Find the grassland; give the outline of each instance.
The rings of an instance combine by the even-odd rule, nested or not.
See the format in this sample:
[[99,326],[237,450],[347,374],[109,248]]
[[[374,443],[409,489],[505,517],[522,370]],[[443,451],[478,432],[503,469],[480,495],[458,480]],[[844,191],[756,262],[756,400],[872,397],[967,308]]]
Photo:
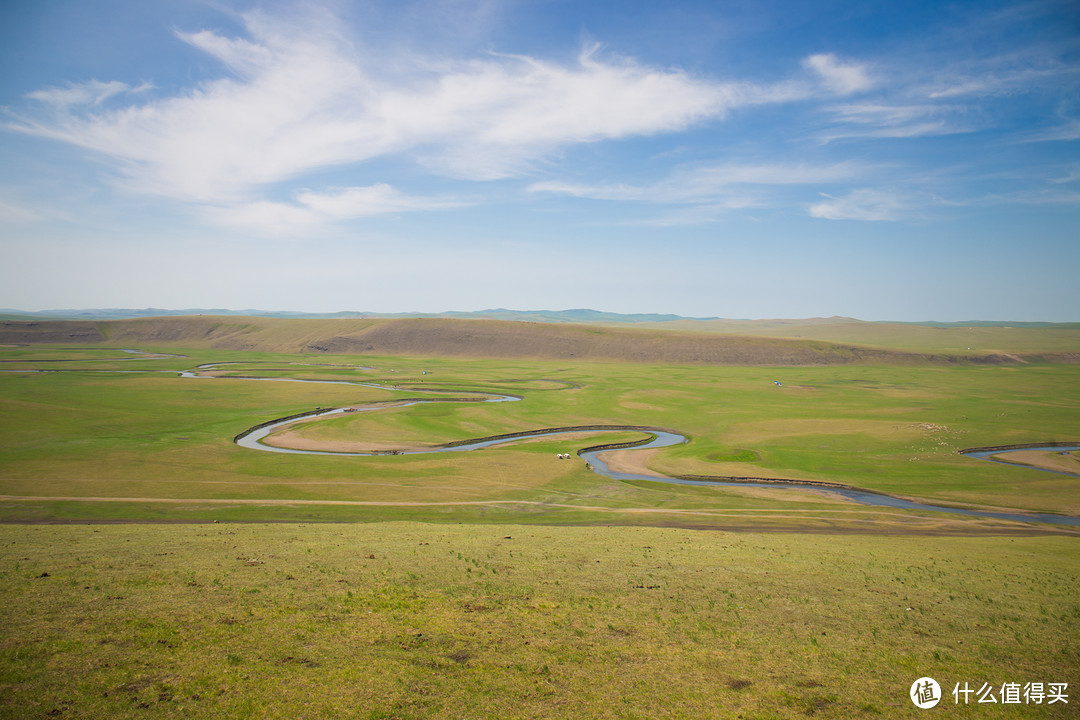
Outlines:
[[389,319],[292,319],[197,316],[104,321],[0,322],[0,344],[51,343],[111,344],[120,347],[173,346],[284,353],[511,358],[619,362],[744,365],[824,365],[859,363],[909,364],[927,362],[1018,362],[1026,358],[1076,363],[1080,358],[1080,325],[1060,324],[1044,327],[943,327],[850,321],[681,321],[653,324],[601,326],[485,320],[458,320],[431,318]]
[[[752,476],[835,482],[944,504],[1080,514],[1080,482],[1074,477],[976,460],[955,452],[965,447],[1080,440],[1080,366],[1036,359],[1047,347],[1030,340],[1027,363],[913,359],[924,347],[829,365],[725,365],[534,358],[267,352],[219,347],[218,334],[202,343],[172,337],[136,346],[175,356],[120,353],[131,337],[0,350],[0,629],[0,717],[712,718],[912,717],[908,688],[918,676],[936,677],[946,693],[938,713],[968,717],[1075,717],[1080,683],[1080,543],[1073,528],[861,506],[812,489],[693,487],[609,480],[554,455],[598,442],[639,437],[637,433],[544,439],[465,453],[366,457],[282,455],[238,448],[231,438],[258,423],[318,408],[386,404],[436,389],[443,398],[475,399],[470,390],[519,395],[520,403],[441,402],[352,413],[293,426],[278,441],[322,444],[422,445],[554,426],[608,424],[672,427],[691,442],[648,455],[646,466],[667,474]],[[1069,682],[1070,704],[954,705],[953,685]],[[255,378],[330,380],[339,384],[273,382]],[[227,363],[199,370],[204,379],[177,376],[206,363]]]
[[0,528],[0,627],[0,711],[5,717],[410,718],[839,718],[914,717],[907,690],[916,677],[934,676],[945,692],[938,714],[974,718],[1075,718],[1075,690],[1067,705],[955,705],[954,684],[1061,682],[1075,689],[1080,659],[1080,560],[1072,537],[859,537],[740,533],[653,528],[588,528],[380,523],[303,525],[8,526]]
[[[441,503],[484,503],[483,514],[510,521],[524,507],[538,522],[638,522],[659,510],[713,513],[722,528],[743,525],[742,516],[795,514],[813,524],[861,526],[883,514],[901,525],[932,520],[961,528],[970,521],[933,514],[883,511],[837,501],[813,492],[690,487],[609,481],[554,455],[603,440],[554,438],[466,453],[370,458],[291,456],[254,452],[234,445],[231,438],[256,424],[316,408],[392,402],[441,388],[444,400],[476,398],[465,390],[517,394],[524,400],[511,403],[442,402],[343,415],[290,429],[292,437],[325,447],[359,442],[382,447],[424,445],[567,425],[643,425],[675,428],[692,439],[648,459],[654,471],[675,475],[749,476],[838,483],[940,503],[1080,515],[1080,484],[1072,477],[974,460],[955,452],[965,447],[1046,441],[1075,441],[1080,432],[1080,366],[1039,364],[989,365],[846,365],[784,368],[388,357],[300,356],[191,349],[182,357],[116,359],[116,350],[38,347],[8,351],[2,375],[0,494],[28,498],[0,503],[4,518],[27,520],[142,517],[147,500],[188,500],[190,505],[160,504],[153,516],[209,520],[252,519],[253,506],[223,500],[274,502],[269,518],[303,520],[400,519],[391,503],[428,503],[428,511],[442,515]],[[211,361],[232,363],[206,369],[213,379],[180,378],[176,373]],[[339,381],[334,384],[270,382],[253,377]],[[91,505],[58,498],[112,498]],[[479,505],[455,508],[475,518]],[[397,391],[340,382],[392,385]],[[120,498],[144,499],[129,508]]]
[[814,320],[681,320],[658,323],[643,323],[640,327],[715,334],[810,340],[908,350],[923,353],[967,354],[971,353],[1050,354],[1072,355],[1074,363],[1080,337],[1080,323],[996,325],[985,324],[945,325],[859,321],[849,318],[823,318]]

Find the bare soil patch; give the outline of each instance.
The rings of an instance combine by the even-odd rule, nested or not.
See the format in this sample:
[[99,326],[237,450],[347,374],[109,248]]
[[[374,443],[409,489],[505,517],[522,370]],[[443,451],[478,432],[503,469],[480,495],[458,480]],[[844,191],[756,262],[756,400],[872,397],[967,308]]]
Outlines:
[[1041,469],[1080,475],[1080,457],[1073,453],[1059,451],[1037,450],[1020,450],[993,456],[994,459],[1009,463],[1021,464]]
[[667,477],[647,467],[648,460],[655,456],[660,448],[646,450],[624,449],[605,452],[602,459],[611,471],[616,472],[643,475],[662,478]]
[[[264,444],[287,449],[308,450],[327,452],[358,453],[397,450],[405,452],[413,452],[433,450],[444,446],[418,443],[383,443],[360,440],[353,441],[320,439],[306,437],[297,426],[302,423],[297,423],[262,440]],[[561,433],[556,436],[544,436],[524,439],[520,438],[507,438],[503,441],[486,447],[494,448],[512,444],[523,444],[543,441],[548,442],[556,439],[568,443],[565,452],[570,453],[582,440],[597,436],[595,431]]]

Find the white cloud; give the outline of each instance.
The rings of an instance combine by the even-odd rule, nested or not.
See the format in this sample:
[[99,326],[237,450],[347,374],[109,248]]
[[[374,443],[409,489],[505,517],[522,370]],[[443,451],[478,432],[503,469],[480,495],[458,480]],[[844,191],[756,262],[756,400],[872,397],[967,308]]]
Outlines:
[[456,200],[433,198],[407,197],[386,183],[380,183],[371,186],[343,188],[324,192],[305,191],[298,194],[297,199],[299,203],[315,211],[333,218],[353,218],[368,215],[408,211],[439,209],[461,207],[465,202]]
[[571,196],[580,198],[623,201],[632,200],[651,199],[647,188],[623,184],[611,185],[595,185],[575,184],[556,181],[546,181],[531,184],[527,190],[531,192],[546,193]]
[[837,94],[846,95],[871,89],[874,85],[874,81],[870,77],[864,64],[845,63],[840,60],[832,53],[812,55],[803,60],[803,65],[816,73],[823,84]]
[[765,206],[777,204],[770,197],[771,190],[780,186],[832,184],[850,180],[868,172],[865,167],[852,161],[825,165],[790,163],[767,163],[749,164],[729,163],[679,168],[666,178],[647,186],[615,185],[589,185],[550,181],[535,183],[529,186],[529,191],[592,199],[695,206],[693,211],[684,210],[658,223],[684,225],[712,221],[725,211]]
[[1075,165],[1065,169],[1063,176],[1049,179],[1048,182],[1055,185],[1075,182],[1080,181],[1080,166]]
[[218,59],[235,72],[243,76],[254,77],[263,69],[271,66],[274,61],[273,53],[268,47],[239,38],[226,38],[208,30],[192,33],[176,32],[180,39]]
[[951,71],[945,69],[926,92],[930,99],[1010,95],[1047,87],[1058,88],[1075,83],[1080,70],[1074,66],[1061,65],[1042,59],[1041,66],[1032,66],[1036,61],[1031,58],[1018,58],[1011,55],[987,58],[972,69],[964,68]]
[[814,135],[824,143],[840,139],[916,138],[990,130],[1011,132],[1019,140],[1075,140],[1075,130],[1064,116],[1062,126],[1041,128],[1048,124],[1027,118],[1017,122],[1024,110],[1050,98],[1069,98],[1080,74],[1080,68],[1054,56],[1051,47],[1037,45],[996,54],[973,56],[957,53],[878,61],[875,82],[868,77],[863,65],[842,64],[831,55],[813,55],[803,63],[820,74],[825,84],[844,96],[854,90],[872,90],[863,101],[824,107],[833,121]]
[[[243,15],[247,37],[227,37],[211,30],[175,33],[178,39],[220,61],[230,73],[174,96],[103,106],[104,100],[142,91],[119,81],[41,90],[31,96],[48,104],[54,112],[16,118],[7,128],[88,148],[115,163],[123,189],[218,206],[252,202],[266,185],[295,179],[324,168],[364,163],[378,157],[404,155],[445,176],[483,180],[521,175],[570,145],[674,132],[722,117],[733,108],[806,99],[821,89],[800,80],[774,83],[723,82],[674,69],[651,67],[628,58],[602,57],[597,46],[586,48],[575,61],[561,62],[494,53],[468,60],[424,58],[403,50],[383,52],[357,46],[323,10],[313,10],[308,18],[277,18],[257,12]],[[870,85],[862,66],[839,61],[833,55],[817,55],[805,61],[833,91],[847,93]]]
[[871,189],[857,189],[840,198],[821,193],[825,200],[810,207],[809,214],[813,217],[834,220],[897,221],[911,218],[911,204],[907,199],[895,194]]
[[868,103],[836,106],[828,109],[834,118],[834,126],[818,134],[818,141],[825,143],[840,139],[861,138],[912,138],[969,132],[971,128],[967,124],[958,123],[950,116],[961,115],[962,111],[956,107],[928,104],[875,104]]
[[255,201],[208,208],[204,214],[210,222],[217,225],[253,230],[265,235],[293,235],[318,228],[334,222],[378,215],[406,212],[440,210],[466,206],[467,202],[460,199],[407,196],[384,182],[364,187],[337,188],[322,192],[307,190],[296,193],[295,202]]
[[320,22],[296,26],[257,14],[244,17],[250,39],[224,37],[209,30],[177,34],[181,40],[223,62],[234,73],[177,96],[111,109],[99,107],[102,100],[132,90],[124,83],[98,83],[40,91],[33,96],[54,106],[53,116],[17,119],[10,129],[63,141],[101,153],[117,162],[129,189],[199,202],[242,199],[260,185],[294,178],[318,168],[363,162],[381,156],[408,151],[441,174],[480,179],[506,177],[527,170],[530,164],[569,144],[676,131],[714,117],[739,104],[776,101],[768,92],[746,85],[721,83],[626,60],[601,60],[592,51],[583,53],[576,63],[557,64],[526,57],[493,55],[477,60],[439,62],[409,56],[367,57]]
[[69,82],[66,87],[47,88],[26,94],[28,98],[59,108],[64,108],[75,105],[100,105],[110,98],[125,93],[141,93],[153,87],[148,83],[135,87],[119,81],[102,82],[94,80],[79,84]]
[[818,165],[800,163],[717,164],[685,169],[677,173],[666,183],[670,194],[688,197],[707,196],[735,185],[751,185],[770,186],[833,183],[850,179],[866,172],[866,168],[857,163],[849,161]]
[[625,224],[636,226],[653,227],[681,227],[708,224],[717,222],[728,216],[734,210],[747,210],[760,208],[767,204],[762,198],[751,194],[744,195],[732,194],[712,202],[703,202],[698,204],[678,206],[672,210],[652,217],[631,221]]
[[1080,192],[1055,187],[1016,191],[1017,192],[989,195],[967,203],[967,204],[992,207],[1004,204],[1037,205],[1051,205],[1080,206]]
[[[362,173],[365,162],[391,156],[405,157],[440,175],[480,181],[529,174],[570,145],[672,133],[722,118],[733,109],[854,94],[877,88],[867,65],[826,53],[807,56],[801,65],[813,75],[767,84],[719,80],[603,54],[596,45],[567,62],[495,53],[469,59],[436,59],[397,49],[379,53],[344,36],[342,24],[318,9],[305,18],[277,18],[257,12],[244,15],[245,37],[229,37],[208,29],[176,33],[178,39],[222,63],[228,74],[170,97],[135,97],[150,86],[94,82],[38,91],[30,96],[46,104],[53,112],[15,118],[8,128],[93,150],[113,162],[122,189],[187,201],[204,207],[203,217],[214,223],[278,234],[376,214],[435,210],[462,205],[461,200],[411,197]],[[772,187],[802,185],[830,185],[853,179],[865,172],[857,163],[810,164],[765,162],[686,166],[651,184],[541,182],[528,190],[588,198],[682,205],[684,217],[711,217],[730,209],[776,205]],[[837,130],[828,137],[873,136],[902,137],[945,132],[934,105],[880,101],[834,107]],[[294,190],[289,201],[268,200],[270,185],[293,182],[326,168],[357,165],[362,187]],[[821,218],[856,213],[834,198],[813,206]]]
[[41,220],[42,216],[32,208],[23,203],[15,201],[10,201],[0,196],[0,222],[13,224],[20,223],[29,223]]
[[1022,140],[1029,142],[1051,142],[1074,141],[1080,139],[1080,119],[1073,118],[1062,115],[1062,119],[1060,124],[1031,134]]

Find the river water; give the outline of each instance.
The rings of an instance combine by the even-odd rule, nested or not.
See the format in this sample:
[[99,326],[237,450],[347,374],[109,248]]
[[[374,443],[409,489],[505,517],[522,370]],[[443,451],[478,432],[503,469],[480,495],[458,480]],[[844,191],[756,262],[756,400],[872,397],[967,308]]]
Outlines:
[[[707,486],[812,489],[833,494],[863,505],[889,508],[931,511],[1024,522],[1041,522],[1066,525],[1080,526],[1080,518],[1048,514],[996,512],[922,503],[863,490],[797,483],[720,480],[692,480],[672,477],[634,474],[612,471],[603,460],[604,453],[612,450],[581,451],[580,456],[590,464],[594,472],[612,479],[654,482],[684,485],[703,485]],[[236,437],[237,444],[250,449],[291,454],[354,456],[383,455],[387,452],[339,452],[291,449],[271,446],[260,442],[277,429],[301,419],[381,409],[378,406],[355,409],[338,408],[311,413],[303,418],[291,418],[266,425]],[[565,430],[543,430],[535,433],[481,440],[448,447],[399,451],[395,454],[420,454],[446,452],[465,452],[508,442],[580,432],[580,428]],[[634,447],[641,450],[667,447],[687,442],[687,438],[681,434],[641,427],[640,431],[654,435],[650,442]],[[485,394],[483,398],[484,402],[507,402],[521,399],[514,396]],[[350,383],[346,381],[298,381],[303,382],[338,382],[344,384],[363,384],[370,387],[400,391],[400,389],[367,383]],[[992,450],[985,453],[971,453],[972,458],[991,459],[989,455],[1002,454],[1004,450]],[[394,405],[400,407],[431,401],[422,398]],[[622,426],[609,431],[625,432],[628,427]],[[1053,448],[1065,451],[1079,448]],[[1022,448],[1026,450],[1037,450],[1042,448]]]
[[[921,503],[858,489],[811,485],[800,483],[694,479],[624,473],[612,471],[603,460],[604,453],[612,449],[585,450],[578,454],[598,473],[610,479],[704,486],[812,489],[833,494],[863,505],[890,508],[931,511],[1024,522],[1040,522],[1080,527],[1080,518],[1048,514],[995,512]],[[277,429],[298,421],[353,412],[369,412],[382,409],[387,405],[374,405],[365,407],[321,409],[258,426],[238,435],[234,440],[239,446],[253,450],[290,454],[339,456],[343,457],[384,455],[388,452],[341,452],[291,449],[268,445],[261,441]],[[521,400],[518,396],[497,394],[478,391],[407,389],[355,381],[260,377],[235,377],[221,378],[199,374],[199,370],[206,371],[229,363],[213,363],[199,366],[195,371],[180,371],[179,377],[204,380],[225,379],[348,385],[356,385],[398,392],[467,395],[471,396],[468,401],[509,402]],[[399,451],[394,454],[417,454],[451,452],[465,452],[509,442],[581,432],[584,428],[538,430],[533,433],[482,439],[447,447]],[[641,450],[667,447],[687,442],[687,438],[679,433],[638,426],[614,426],[609,429],[590,427],[591,432],[625,432],[632,429],[653,435],[651,441],[634,447]],[[963,453],[977,459],[1008,463],[1000,455],[1019,450],[1047,450],[1065,452],[1080,450],[1080,446],[1048,446],[1007,449],[985,449]],[[391,406],[402,407],[439,400],[411,398]],[[124,350],[132,354],[145,354],[135,350]]]
[[[596,472],[613,479],[657,482],[671,484],[740,487],[811,489],[838,495],[863,505],[915,510],[925,510],[1025,522],[1042,522],[1065,525],[1080,526],[1080,518],[1047,514],[994,512],[921,503],[863,490],[810,485],[798,483],[709,480],[694,480],[617,472],[610,470],[602,458],[603,451],[582,452],[582,457],[591,464]],[[683,436],[660,432],[656,440],[638,447],[642,449],[665,447],[686,442]],[[1023,448],[1027,450],[1037,450],[1045,448]],[[999,450],[989,454],[998,454],[1005,452]],[[1055,447],[1054,450],[1069,450]]]

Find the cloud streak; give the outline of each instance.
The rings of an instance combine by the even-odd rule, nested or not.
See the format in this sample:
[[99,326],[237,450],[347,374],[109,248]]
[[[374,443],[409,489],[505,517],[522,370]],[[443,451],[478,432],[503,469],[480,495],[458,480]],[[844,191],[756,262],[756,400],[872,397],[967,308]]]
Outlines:
[[89,149],[115,162],[128,189],[196,202],[243,201],[260,186],[295,178],[317,169],[364,162],[382,156],[407,152],[430,170],[446,176],[479,179],[505,178],[528,171],[531,164],[568,145],[677,131],[723,115],[736,106],[784,100],[806,91],[794,88],[765,88],[693,77],[684,72],[645,66],[629,59],[600,59],[597,47],[586,50],[574,63],[560,64],[523,56],[493,55],[475,60],[438,62],[410,56],[370,58],[318,22],[299,28],[256,14],[244,17],[249,38],[228,38],[208,30],[176,33],[180,40],[220,61],[232,73],[180,95],[110,108],[103,101],[141,90],[119,82],[94,82],[38,91],[30,95],[52,111],[17,117],[7,128]]
[[653,184],[636,186],[626,184],[594,185],[549,181],[534,183],[528,187],[530,192],[588,199],[682,206],[676,213],[645,221],[644,224],[665,226],[698,224],[712,222],[731,210],[779,206],[776,190],[783,187],[813,187],[828,186],[851,181],[868,173],[870,169],[859,163],[841,162],[832,164],[780,163],[726,163],[689,166],[677,169],[667,177]]
[[[543,173],[572,146],[721,128],[721,121],[748,108],[790,104],[801,121],[801,136],[783,139],[786,162],[752,162],[754,135],[743,136],[744,149],[717,151],[731,162],[678,166],[657,182],[544,180],[527,187],[532,193],[683,206],[681,216],[708,221],[731,209],[777,206],[779,188],[802,186],[826,199],[794,202],[815,217],[834,219],[895,219],[903,215],[893,195],[838,185],[888,186],[890,181],[867,177],[868,167],[844,158],[844,148],[805,153],[806,145],[885,139],[905,140],[970,132],[993,124],[993,116],[978,106],[979,101],[1075,80],[1078,71],[1060,62],[990,57],[942,67],[907,66],[881,58],[868,62],[822,51],[791,62],[791,74],[771,82],[719,79],[617,56],[594,44],[567,61],[493,52],[469,58],[426,57],[405,49],[364,46],[324,9],[314,9],[304,16],[278,17],[257,11],[242,15],[243,36],[228,36],[209,29],[174,32],[177,41],[222,64],[222,75],[179,93],[164,96],[154,85],[94,80],[41,89],[28,94],[35,110],[9,114],[7,129],[72,145],[95,153],[114,170],[113,180],[123,191],[160,196],[194,204],[207,222],[264,233],[290,233],[377,215],[447,210],[473,201],[413,194],[383,181],[375,167],[391,167],[474,181],[490,181]],[[1073,140],[1078,134],[1076,120],[1062,110],[1060,125],[1025,135],[1029,141]],[[308,188],[317,172],[349,167],[348,187]]]
[[130,93],[136,94],[151,90],[153,86],[148,83],[135,87],[119,81],[102,82],[95,80],[80,84],[69,83],[64,87],[56,87],[35,91],[28,94],[29,98],[57,108],[66,108],[78,105],[94,105],[99,106],[114,96]]
[[369,186],[360,187],[336,188],[321,192],[307,190],[297,193],[293,202],[256,201],[208,208],[204,211],[205,217],[215,225],[251,230],[263,235],[295,236],[333,222],[373,216],[409,212],[443,210],[466,206],[468,202],[461,199],[407,196],[384,182]]
[[[260,211],[289,227],[388,212],[422,211],[444,207],[440,202],[405,203],[376,183],[336,195],[296,195],[293,204],[260,199],[268,187],[332,167],[361,166],[378,158],[397,156],[444,177],[483,181],[523,175],[571,145],[678,132],[724,118],[732,109],[801,100],[819,93],[850,95],[873,85],[863,66],[825,54],[812,56],[804,63],[814,76],[767,84],[699,78],[681,70],[647,66],[629,58],[604,56],[599,45],[586,47],[573,62],[554,62],[528,56],[491,53],[477,58],[443,60],[360,47],[342,35],[332,17],[316,11],[301,22],[254,12],[243,16],[246,37],[228,37],[208,29],[176,32],[177,39],[221,63],[228,73],[175,96],[153,97],[153,87],[94,81],[40,90],[30,94],[45,110],[14,116],[7,129],[74,145],[98,154],[116,168],[118,185],[125,191],[163,196],[211,208],[203,216],[228,224],[263,226],[254,218]],[[362,189],[364,212],[338,212],[325,209],[359,201]]]
[[901,195],[874,189],[856,189],[841,197],[835,197],[821,193],[825,200],[810,206],[809,213],[812,217],[833,220],[892,221],[911,219],[912,203]]

